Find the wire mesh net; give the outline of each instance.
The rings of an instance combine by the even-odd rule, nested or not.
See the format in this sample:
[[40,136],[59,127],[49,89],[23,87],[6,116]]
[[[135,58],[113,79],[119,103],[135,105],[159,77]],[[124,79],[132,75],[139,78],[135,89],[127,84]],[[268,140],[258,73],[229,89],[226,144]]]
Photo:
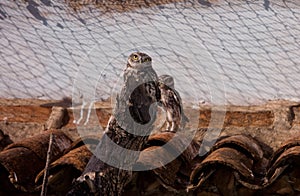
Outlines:
[[207,102],[223,104],[224,98],[226,103],[235,104],[251,104],[272,99],[289,99],[298,100],[300,92],[296,89],[300,83],[300,2],[296,0],[284,1],[253,0],[249,1],[224,0],[214,1],[182,1],[178,0],[152,1],[143,0],[137,1],[100,1],[73,1],[28,0],[24,1],[1,1],[0,6],[1,49],[0,86],[1,90],[0,97],[11,98],[31,98],[60,99],[65,96],[71,96],[75,85],[80,86],[84,89],[94,88],[96,99],[104,99],[112,95],[116,85],[122,77],[122,72],[126,64],[126,59],[131,51],[140,50],[146,51],[153,58],[153,66],[159,75],[167,73],[175,77],[175,87],[181,94],[183,98],[196,97]]

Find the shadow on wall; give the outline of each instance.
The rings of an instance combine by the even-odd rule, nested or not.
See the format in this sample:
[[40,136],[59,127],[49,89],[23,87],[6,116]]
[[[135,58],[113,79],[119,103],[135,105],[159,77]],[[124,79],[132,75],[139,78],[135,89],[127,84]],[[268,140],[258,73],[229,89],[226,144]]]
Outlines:
[[[136,9],[153,7],[154,6],[161,6],[165,4],[180,2],[185,2],[182,0],[131,0],[115,0],[111,1],[105,0],[86,0],[88,1],[80,0],[66,0],[66,3],[72,8],[76,11],[79,11],[86,6],[91,5],[95,6],[96,7],[102,11],[106,13],[107,12],[124,12],[131,11]],[[204,1],[206,0],[201,0]]]
[[[153,1],[145,0],[115,0],[111,1],[105,0],[65,0],[66,4],[72,9],[76,12],[76,11],[80,11],[84,8],[90,6],[94,7],[100,10],[104,13],[122,12],[126,12],[134,10],[143,8],[147,8],[155,6],[160,6],[160,10],[164,8],[163,5],[166,4],[181,2],[184,2],[184,0],[151,0]],[[52,1],[46,0],[41,0],[39,3],[34,0],[26,0],[26,8],[35,19],[42,21],[45,26],[48,26],[47,19],[44,15],[39,8],[40,5],[51,6],[55,7],[56,6],[50,2]],[[199,0],[195,3],[205,6],[209,7],[213,4],[208,0]],[[0,11],[0,19],[6,18],[6,15]],[[84,24],[86,22],[80,21]]]
[[[42,15],[39,10],[38,7],[39,7],[39,3],[38,5],[34,0],[29,0],[27,1],[28,5],[26,7],[29,12],[38,20],[42,21],[45,26],[47,26],[47,19],[43,16]],[[41,1],[44,2],[46,1]]]

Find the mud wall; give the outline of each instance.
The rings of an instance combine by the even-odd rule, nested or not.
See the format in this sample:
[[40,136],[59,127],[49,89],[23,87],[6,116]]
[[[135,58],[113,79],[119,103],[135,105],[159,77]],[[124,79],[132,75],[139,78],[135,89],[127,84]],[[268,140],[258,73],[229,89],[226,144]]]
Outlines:
[[[286,101],[273,101],[262,105],[248,106],[225,106],[225,117],[222,129],[221,136],[239,134],[248,134],[260,140],[275,149],[279,146],[286,140],[298,134],[300,122],[300,104],[296,102]],[[0,128],[4,133],[8,134],[13,141],[18,141],[25,138],[39,134],[45,130],[47,121],[49,119],[53,106],[57,107],[61,107],[66,109],[65,117],[59,128],[63,130],[74,138],[78,137],[76,130],[76,124],[74,124],[73,109],[70,101],[39,100],[27,99],[0,99]],[[110,102],[103,102],[95,103],[96,110],[101,126],[105,128],[112,110]],[[198,129],[202,130],[208,127],[211,119],[211,107],[206,105],[202,105],[199,113],[188,108],[186,112],[195,112],[199,114]],[[220,112],[224,112],[224,107],[220,108]],[[215,107],[214,112],[219,111]]]

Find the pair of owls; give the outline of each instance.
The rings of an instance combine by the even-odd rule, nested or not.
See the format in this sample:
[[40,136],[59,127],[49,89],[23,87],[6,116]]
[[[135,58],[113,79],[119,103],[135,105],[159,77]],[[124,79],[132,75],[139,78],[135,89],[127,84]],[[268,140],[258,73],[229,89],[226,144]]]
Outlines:
[[[125,85],[129,85],[130,81],[140,77],[142,73],[142,79],[141,83],[131,95],[129,99],[129,104],[137,106],[132,108],[130,112],[133,116],[134,120],[138,122],[149,122],[151,117],[148,111],[138,111],[139,106],[135,104],[146,104],[150,105],[158,101],[159,105],[165,110],[166,114],[166,131],[174,132],[178,131],[181,124],[184,128],[185,123],[189,121],[183,112],[182,103],[179,93],[174,89],[174,79],[169,75],[162,75],[158,77],[156,73],[152,67],[152,61],[151,57],[144,53],[138,52],[133,52],[128,58],[126,67],[124,71],[124,75]],[[150,107],[147,109],[151,109]],[[129,108],[130,111],[130,105]]]

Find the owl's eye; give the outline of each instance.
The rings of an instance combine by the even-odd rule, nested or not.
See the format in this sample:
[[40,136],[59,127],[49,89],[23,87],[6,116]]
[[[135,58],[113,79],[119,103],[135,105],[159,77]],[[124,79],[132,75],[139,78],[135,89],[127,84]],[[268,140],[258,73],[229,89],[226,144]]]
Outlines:
[[145,61],[146,62],[151,61],[151,59],[150,58],[146,58]]
[[138,60],[138,56],[137,55],[133,55],[132,58],[132,60]]

